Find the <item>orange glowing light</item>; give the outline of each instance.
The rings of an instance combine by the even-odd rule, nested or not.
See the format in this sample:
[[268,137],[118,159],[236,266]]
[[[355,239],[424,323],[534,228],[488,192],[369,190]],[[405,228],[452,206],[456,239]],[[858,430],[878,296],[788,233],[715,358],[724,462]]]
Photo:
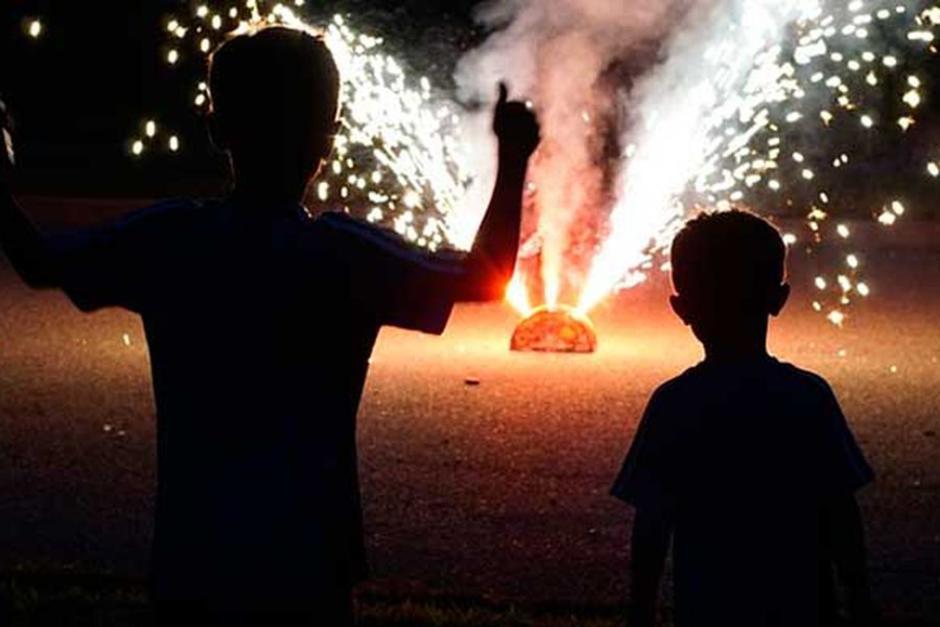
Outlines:
[[521,274],[516,273],[507,288],[506,295],[506,301],[518,311],[523,316],[529,316],[533,310],[525,283],[524,279]]
[[511,349],[515,351],[573,353],[594,353],[597,348],[597,336],[592,322],[584,315],[569,307],[561,306],[555,308],[543,307],[536,310],[518,325],[511,340]]

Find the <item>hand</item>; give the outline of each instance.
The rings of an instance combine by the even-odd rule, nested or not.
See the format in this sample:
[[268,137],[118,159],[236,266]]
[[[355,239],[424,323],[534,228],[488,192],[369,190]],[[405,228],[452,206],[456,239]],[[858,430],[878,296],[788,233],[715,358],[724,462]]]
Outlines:
[[508,101],[508,88],[504,82],[499,84],[499,99],[495,109],[493,129],[499,140],[501,153],[506,151],[527,161],[537,148],[541,140],[539,123],[536,115],[524,102]]
[[15,159],[12,136],[12,120],[9,114],[6,105],[0,97],[0,173],[12,168],[15,163]]

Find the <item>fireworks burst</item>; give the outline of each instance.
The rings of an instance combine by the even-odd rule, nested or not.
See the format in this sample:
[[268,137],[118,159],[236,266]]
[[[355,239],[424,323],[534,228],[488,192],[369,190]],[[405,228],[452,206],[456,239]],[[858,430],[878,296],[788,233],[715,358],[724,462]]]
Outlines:
[[[692,29],[691,38],[702,43],[672,57],[653,77],[638,108],[641,114],[640,128],[632,133],[622,168],[619,197],[612,211],[609,236],[593,262],[578,308],[588,312],[617,286],[640,282],[685,219],[705,207],[724,209],[740,204],[756,208],[803,207],[806,215],[805,234],[786,233],[787,244],[806,243],[808,252],[826,242],[850,243],[853,232],[837,215],[852,208],[853,198],[839,191],[859,186],[859,180],[844,180],[853,153],[876,143],[903,143],[917,123],[916,114],[926,99],[926,77],[918,73],[935,60],[935,27],[940,21],[940,8],[920,4],[855,0],[824,4],[815,0],[797,3],[749,0],[718,5]],[[862,256],[854,250],[843,255],[841,264],[814,280],[820,296],[812,305],[835,325],[842,325],[852,299],[868,297],[871,290],[861,277]],[[877,222],[890,227],[906,210],[901,199],[877,200]],[[670,81],[688,74],[678,65],[691,63],[704,58],[700,83],[676,87]],[[922,175],[923,163],[913,172],[892,172],[900,180]],[[940,176],[940,166],[933,162],[925,165],[930,176]]]
[[[690,26],[680,29],[668,61],[642,81],[631,106],[637,113],[630,128],[623,131],[624,153],[607,231],[585,274],[576,310],[586,314],[612,292],[644,282],[682,223],[703,208],[727,209],[737,205],[777,209],[785,205],[805,209],[805,232],[785,234],[788,245],[805,244],[807,252],[825,243],[850,244],[853,230],[837,216],[853,201],[839,196],[840,176],[862,145],[892,133],[906,136],[916,131],[917,113],[926,100],[927,77],[906,68],[922,68],[934,59],[935,28],[940,22],[940,8],[877,0],[822,1],[728,0],[689,14]],[[472,240],[473,221],[458,213],[474,174],[459,146],[461,122],[458,108],[434,90],[426,77],[410,83],[401,62],[383,52],[381,38],[355,33],[342,17],[336,16],[321,30],[344,75],[342,129],[325,177],[315,188],[316,202],[342,208],[391,229],[417,245],[434,250],[444,247],[466,248]],[[167,63],[179,65],[183,46],[207,56],[228,35],[272,24],[311,28],[285,4],[246,0],[242,9],[215,10],[208,5],[198,5],[187,19],[169,19]],[[816,277],[814,308],[840,327],[853,300],[869,296],[871,289],[862,278],[863,256],[852,249],[844,254],[841,264]],[[510,286],[506,299],[525,315],[534,310],[526,275],[519,273]],[[564,281],[561,261],[542,271],[546,303],[556,303]],[[880,224],[891,227],[907,211],[902,199],[889,198],[875,216]],[[140,156],[155,137],[155,122],[147,121],[143,137],[133,140],[132,153]],[[193,100],[197,108],[208,107],[208,86],[198,83]],[[940,165],[933,161],[922,166],[930,176],[940,177]],[[179,150],[179,138],[172,134],[166,141],[172,151]],[[689,67],[697,67],[698,82],[688,83]],[[886,116],[902,106],[893,124]]]
[[[669,268],[662,254],[683,221],[705,208],[751,207],[763,213],[802,212],[805,226],[785,234],[786,243],[810,251],[835,244],[843,251],[837,263],[825,266],[813,280],[818,296],[812,306],[836,326],[844,324],[851,303],[873,293],[863,276],[865,257],[851,246],[855,233],[844,216],[863,203],[873,203],[874,222],[888,228],[905,215],[912,199],[893,196],[887,189],[860,199],[858,166],[870,158],[872,147],[888,145],[899,151],[912,149],[931,86],[940,7],[917,0],[723,0],[692,11],[667,46],[667,60],[640,79],[628,98],[629,125],[616,131],[623,149],[607,222],[575,285],[565,285],[565,292],[577,294],[577,311],[587,313],[614,291],[641,283],[656,268]],[[466,248],[472,240],[475,221],[462,214],[474,175],[485,169],[461,152],[461,109],[424,78],[410,80],[401,62],[385,52],[381,38],[356,33],[342,17],[335,17],[318,27],[336,57],[344,78],[342,130],[324,176],[313,190],[312,202],[343,209],[392,230],[418,246]],[[295,12],[304,2],[243,1],[194,5],[190,13],[166,19],[163,58],[172,67],[200,63],[228,36],[273,23],[315,29]],[[524,315],[543,302],[554,303],[569,277],[562,266],[580,263],[571,259],[546,264],[543,258],[543,297],[534,303],[530,272],[518,274],[506,297]],[[137,159],[155,149],[178,154],[186,140],[161,120],[147,118],[127,147]],[[940,160],[926,160],[891,175],[896,180],[940,176]],[[210,105],[207,84],[193,84],[191,105],[204,113]],[[36,39],[46,31],[39,16],[24,21],[25,34]],[[587,110],[580,116],[588,133],[595,119]],[[584,229],[577,220],[566,227]],[[880,174],[876,163],[866,172]]]
[[[271,25],[284,25],[321,34],[336,59],[343,81],[341,92],[341,131],[337,134],[334,152],[317,185],[311,191],[311,203],[344,210],[392,230],[415,245],[432,250],[449,247],[465,247],[472,238],[466,227],[456,227],[457,220],[449,220],[466,194],[471,176],[459,149],[460,119],[457,110],[449,101],[438,96],[426,77],[411,82],[399,60],[383,51],[383,39],[355,32],[339,14],[321,26],[312,25],[284,3],[245,0],[241,6],[215,7],[216,3],[196,5],[189,15],[169,17],[165,22],[166,40],[165,63],[181,67],[191,54],[204,67],[207,57],[228,37]],[[154,142],[164,142],[171,152],[180,151],[181,141],[177,135],[160,136],[154,119],[143,122],[141,135],[130,140],[130,152],[139,158]],[[198,110],[206,113],[211,105],[208,85],[203,80],[194,85],[192,104]]]

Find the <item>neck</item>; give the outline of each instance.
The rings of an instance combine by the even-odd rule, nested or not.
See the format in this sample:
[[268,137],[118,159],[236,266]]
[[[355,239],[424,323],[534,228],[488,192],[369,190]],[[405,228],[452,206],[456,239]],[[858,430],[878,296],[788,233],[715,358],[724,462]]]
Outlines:
[[251,201],[262,201],[266,204],[300,204],[305,196],[305,186],[289,186],[273,185],[268,182],[264,182],[238,179],[232,193],[233,198]]
[[720,362],[747,361],[769,357],[767,346],[767,325],[766,321],[758,327],[760,328],[750,329],[746,333],[730,334],[717,340],[703,342],[707,361]]
[[281,173],[266,171],[261,172],[243,168],[239,168],[237,164],[233,167],[235,182],[232,197],[253,201],[262,201],[266,204],[300,204],[304,198],[309,179],[304,176],[286,176]]
[[705,345],[706,361],[713,362],[730,362],[751,361],[756,359],[767,358],[769,354],[764,344],[736,344],[732,345],[722,344],[721,347]]

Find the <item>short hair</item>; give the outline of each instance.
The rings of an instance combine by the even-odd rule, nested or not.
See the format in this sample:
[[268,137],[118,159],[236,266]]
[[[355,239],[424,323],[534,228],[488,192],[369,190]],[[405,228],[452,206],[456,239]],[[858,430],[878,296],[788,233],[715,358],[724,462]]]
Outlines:
[[678,294],[720,299],[722,302],[745,303],[761,297],[771,288],[781,285],[785,281],[786,245],[779,231],[766,220],[746,211],[734,210],[723,212],[709,212],[689,221],[673,241],[671,255],[673,283]]
[[340,85],[339,72],[333,56],[322,38],[308,31],[280,26],[271,26],[233,37],[218,48],[210,58],[209,87],[213,110],[244,132],[261,131],[274,125],[295,129],[297,125],[330,135],[338,113]]

